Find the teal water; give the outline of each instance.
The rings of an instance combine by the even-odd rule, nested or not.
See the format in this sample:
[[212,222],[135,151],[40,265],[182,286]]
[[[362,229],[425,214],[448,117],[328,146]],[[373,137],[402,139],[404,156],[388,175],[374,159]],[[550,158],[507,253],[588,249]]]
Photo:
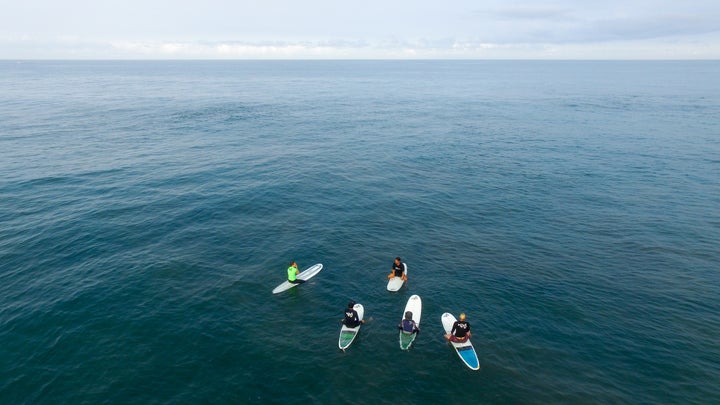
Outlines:
[[[0,78],[0,403],[393,403],[401,399],[413,403],[720,403],[720,100],[720,62],[251,61],[244,62],[1,62]],[[469,371],[442,338],[441,313],[467,313],[482,370]],[[422,331],[408,352],[399,350],[396,326],[412,293],[423,297]],[[348,352],[338,351],[339,321],[349,298],[364,305],[367,322]],[[271,294],[292,259],[302,268],[321,262],[326,268],[310,282],[279,295]],[[400,255],[409,265],[409,284],[396,294],[384,290],[393,257]]]

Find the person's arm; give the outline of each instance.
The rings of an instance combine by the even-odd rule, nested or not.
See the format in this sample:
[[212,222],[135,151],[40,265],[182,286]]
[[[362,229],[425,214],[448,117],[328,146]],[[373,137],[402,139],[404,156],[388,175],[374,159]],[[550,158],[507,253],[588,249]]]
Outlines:
[[355,314],[355,324],[358,325],[365,323],[365,321],[359,319],[359,316],[356,311]]

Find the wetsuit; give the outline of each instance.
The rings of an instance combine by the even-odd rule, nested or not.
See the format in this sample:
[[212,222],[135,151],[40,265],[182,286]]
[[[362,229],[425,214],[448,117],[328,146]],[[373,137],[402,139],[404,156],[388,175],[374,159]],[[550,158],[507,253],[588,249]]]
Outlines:
[[396,277],[402,277],[403,273],[405,269],[404,263],[400,262],[400,264],[398,265],[393,262],[392,270],[393,270],[395,278]]
[[456,341],[465,341],[467,338],[467,333],[470,332],[470,324],[466,321],[456,321],[453,325],[451,332],[451,340]]
[[344,325],[348,327],[353,328],[358,326],[362,323],[361,322],[357,313],[353,308],[347,308],[345,311],[345,318],[343,321]]
[[403,319],[399,327],[404,333],[417,333],[419,330],[415,321],[411,319]]

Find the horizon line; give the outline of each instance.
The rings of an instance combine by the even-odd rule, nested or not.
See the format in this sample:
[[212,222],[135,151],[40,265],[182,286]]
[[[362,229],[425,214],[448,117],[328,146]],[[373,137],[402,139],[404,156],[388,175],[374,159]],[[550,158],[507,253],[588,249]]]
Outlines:
[[148,62],[157,61],[173,61],[177,62],[188,61],[216,61],[220,62],[257,61],[406,61],[410,62],[415,61],[579,61],[619,61],[629,62],[652,61],[720,61],[720,58],[0,58],[0,62],[31,62],[56,61],[79,62],[86,61],[90,62],[115,61],[144,61]]

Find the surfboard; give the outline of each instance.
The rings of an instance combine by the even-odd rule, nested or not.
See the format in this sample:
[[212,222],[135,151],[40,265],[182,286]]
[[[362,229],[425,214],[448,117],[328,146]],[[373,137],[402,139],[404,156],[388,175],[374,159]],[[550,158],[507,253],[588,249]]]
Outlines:
[[[464,342],[459,343],[457,342],[450,342],[459,356],[468,367],[473,370],[478,370],[480,367],[478,358],[475,350],[469,338]],[[453,325],[456,319],[452,314],[446,312],[442,314],[441,319],[446,334],[450,334]]]
[[[341,328],[338,343],[339,348],[344,351],[352,344],[356,337],[359,331],[362,324],[354,328],[350,328],[343,324]],[[362,320],[364,316],[364,307],[360,304],[356,304],[352,307],[358,314],[359,319]]]
[[[323,269],[323,265],[318,263],[304,270],[297,275],[297,279],[304,280],[306,281],[313,277],[317,274]],[[277,286],[271,293],[276,294],[288,290],[300,284],[291,283],[286,280],[286,281]]]
[[[421,318],[422,308],[422,303],[421,298],[417,295],[412,295],[408,300],[402,315],[402,319],[404,319],[405,314],[408,310],[412,312],[412,318],[416,323],[419,327]],[[416,338],[417,333],[407,333],[401,330],[399,333],[399,342],[401,350],[408,350]]]
[[[393,277],[388,280],[387,289],[389,291],[393,291],[393,292],[397,291],[403,286],[404,280],[400,277]],[[404,272],[403,272],[407,277],[407,264],[403,263],[404,268]]]

